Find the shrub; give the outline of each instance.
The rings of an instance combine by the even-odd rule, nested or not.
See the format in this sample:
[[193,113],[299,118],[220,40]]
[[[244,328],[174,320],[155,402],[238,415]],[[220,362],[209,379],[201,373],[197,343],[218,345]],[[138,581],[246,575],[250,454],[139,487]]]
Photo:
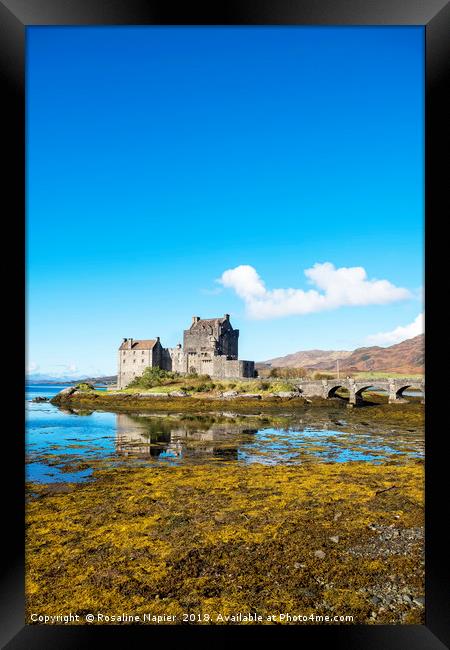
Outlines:
[[273,390],[277,392],[291,392],[294,390],[294,386],[291,384],[284,382],[280,381],[273,385]]
[[274,378],[303,378],[307,376],[307,369],[300,367],[296,368],[272,368],[269,373],[269,377]]
[[92,384],[85,382],[81,382],[75,386],[75,389],[80,390],[95,390],[95,388]]
[[315,380],[330,379],[334,379],[334,375],[330,373],[326,373],[316,372],[313,375],[313,379]]
[[178,373],[167,371],[157,367],[147,367],[141,376],[137,377],[128,384],[129,387],[135,387],[150,388],[161,385],[173,383],[175,379],[179,377]]

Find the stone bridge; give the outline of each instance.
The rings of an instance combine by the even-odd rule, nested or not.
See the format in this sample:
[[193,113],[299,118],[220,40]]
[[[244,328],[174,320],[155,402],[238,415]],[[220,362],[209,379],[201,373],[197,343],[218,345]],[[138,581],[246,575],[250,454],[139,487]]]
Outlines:
[[387,392],[389,403],[401,402],[404,391],[408,389],[415,389],[422,392],[422,402],[425,402],[425,379],[403,378],[376,380],[344,378],[344,379],[304,380],[290,380],[301,392],[306,397],[321,397],[327,399],[335,396],[337,391],[341,388],[347,389],[349,394],[349,403],[354,404],[362,400],[362,392],[369,390],[381,390]]

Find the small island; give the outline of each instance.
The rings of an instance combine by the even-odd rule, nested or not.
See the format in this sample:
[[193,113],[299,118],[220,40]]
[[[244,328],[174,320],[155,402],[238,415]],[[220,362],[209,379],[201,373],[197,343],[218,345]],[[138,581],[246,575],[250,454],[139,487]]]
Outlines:
[[54,404],[64,404],[90,408],[122,410],[136,409],[213,411],[228,408],[231,402],[234,410],[247,411],[257,404],[259,409],[270,411],[285,408],[293,409],[310,405],[325,405],[329,399],[341,400],[347,406],[393,404],[397,405],[405,403],[403,393],[408,389],[419,391],[423,403],[425,387],[423,378],[413,377],[340,377],[325,373],[300,373],[298,377],[275,372],[265,378],[259,377],[253,361],[243,361],[238,358],[239,330],[233,328],[228,313],[222,317],[204,319],[193,315],[191,326],[184,331],[183,342],[174,348],[163,348],[159,337],[143,340],[124,338],[118,350],[118,365],[117,384],[108,386],[108,391],[95,391],[93,384],[83,383],[64,389],[52,400]]

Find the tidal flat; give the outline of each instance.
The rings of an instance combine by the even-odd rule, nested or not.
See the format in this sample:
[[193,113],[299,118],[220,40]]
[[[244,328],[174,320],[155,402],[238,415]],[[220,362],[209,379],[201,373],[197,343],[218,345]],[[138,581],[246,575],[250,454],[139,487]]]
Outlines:
[[205,618],[252,612],[266,617],[283,613],[353,616],[353,623],[423,623],[423,464],[419,461],[400,465],[374,465],[366,462],[318,463],[305,466],[217,463],[188,466],[149,466],[96,469],[94,481],[75,483],[61,491],[40,484],[31,486],[34,496],[27,505],[27,611],[51,615],[58,611],[142,614],[173,617],[180,624],[185,613]]
[[[349,616],[354,618],[336,624],[420,624],[424,622],[423,457],[423,406],[416,400],[395,405],[375,404],[350,410],[341,399],[306,405],[279,403],[267,410],[253,403],[253,412],[235,410],[235,404],[205,412],[178,407],[178,411],[120,409],[116,411],[90,409],[74,402],[61,408],[49,403],[27,403],[27,618],[35,611],[45,616],[74,611],[82,618],[87,614],[122,615],[160,617],[160,624],[231,624],[243,615],[238,624],[276,623],[280,614],[303,617],[301,624],[321,624],[314,616]],[[108,624],[106,618],[93,623]]]

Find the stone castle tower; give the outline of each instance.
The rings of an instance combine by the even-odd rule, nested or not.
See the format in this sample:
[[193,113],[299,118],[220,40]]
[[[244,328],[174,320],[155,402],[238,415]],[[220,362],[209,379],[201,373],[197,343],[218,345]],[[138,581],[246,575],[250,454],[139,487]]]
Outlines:
[[118,351],[118,389],[123,388],[135,378],[141,375],[146,367],[158,367],[183,374],[193,373],[204,374],[219,378],[234,378],[253,377],[255,373],[254,362],[238,360],[238,346],[239,330],[232,328],[229,315],[225,314],[222,318],[202,319],[198,316],[193,316],[190,328],[184,331],[183,340],[183,348],[180,344],[174,348],[163,348],[159,338],[143,340],[124,339]]

